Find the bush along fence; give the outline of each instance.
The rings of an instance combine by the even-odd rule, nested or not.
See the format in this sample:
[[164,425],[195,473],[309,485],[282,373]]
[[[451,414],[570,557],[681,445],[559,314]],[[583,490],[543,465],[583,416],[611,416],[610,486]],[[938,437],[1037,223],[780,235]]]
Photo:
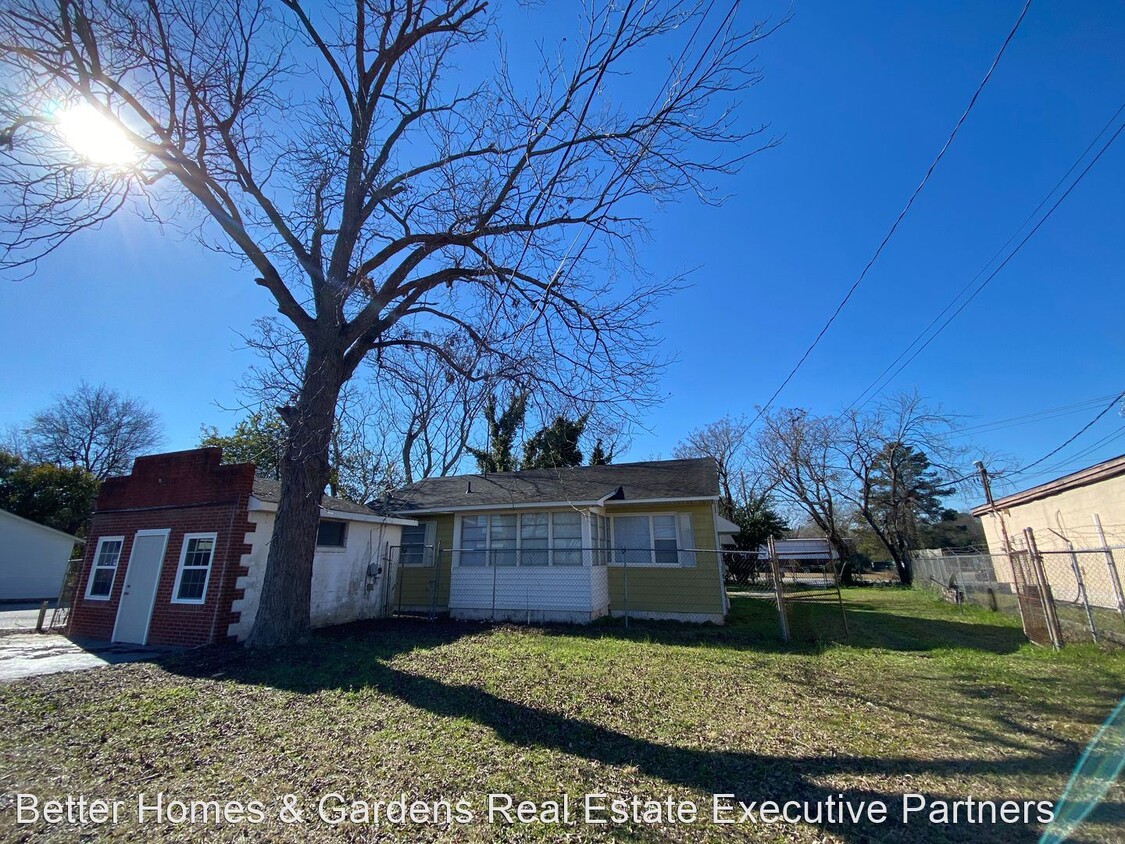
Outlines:
[[915,586],[941,593],[952,602],[973,604],[1020,617],[1026,634],[1035,643],[1058,648],[1073,642],[1090,642],[1109,647],[1125,647],[1125,606],[1119,562],[1125,561],[1125,546],[1104,544],[1094,547],[1076,547],[1062,536],[1063,547],[1041,551],[1034,531],[1030,527],[1011,539],[1010,554],[992,555],[969,549],[918,550],[912,554]]

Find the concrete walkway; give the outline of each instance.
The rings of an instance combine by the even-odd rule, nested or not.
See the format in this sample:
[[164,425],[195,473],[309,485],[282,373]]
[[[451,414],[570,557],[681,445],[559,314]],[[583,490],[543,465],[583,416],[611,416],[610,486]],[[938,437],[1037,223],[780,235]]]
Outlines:
[[7,682],[33,676],[83,670],[126,662],[151,660],[179,649],[84,641],[78,643],[57,634],[11,633],[0,637],[0,682]]

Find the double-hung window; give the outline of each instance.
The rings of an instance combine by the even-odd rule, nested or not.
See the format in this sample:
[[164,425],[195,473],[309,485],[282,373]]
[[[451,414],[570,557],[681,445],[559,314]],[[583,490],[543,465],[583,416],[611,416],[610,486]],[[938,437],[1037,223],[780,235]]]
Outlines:
[[549,513],[525,513],[520,515],[520,541],[521,551],[520,564],[527,566],[545,566],[549,564]]
[[99,539],[95,554],[86,592],[86,598],[94,600],[108,600],[111,594],[116,571],[120,558],[125,537],[118,537],[103,537]]
[[415,526],[403,526],[401,536],[399,558],[400,564],[406,566],[421,566],[428,565],[432,559],[432,555],[427,554],[426,542],[427,528],[427,523],[421,522]]
[[674,514],[642,515],[617,516],[613,518],[613,561],[614,565],[669,566],[680,566],[680,541],[677,518]]
[[554,565],[582,565],[582,514],[574,511],[553,513],[552,517],[554,533],[553,540],[554,549],[553,560]]
[[185,536],[175,583],[173,590],[173,603],[201,604],[205,602],[207,585],[213,561],[217,535],[213,534],[189,534]]
[[495,514],[490,517],[489,534],[489,548],[491,564],[497,566],[515,566],[517,562],[518,537],[517,532],[517,516],[513,514]]
[[461,532],[460,541],[461,549],[459,564],[466,566],[483,566],[487,564],[488,530],[487,520],[489,516],[481,515],[463,516],[461,523]]

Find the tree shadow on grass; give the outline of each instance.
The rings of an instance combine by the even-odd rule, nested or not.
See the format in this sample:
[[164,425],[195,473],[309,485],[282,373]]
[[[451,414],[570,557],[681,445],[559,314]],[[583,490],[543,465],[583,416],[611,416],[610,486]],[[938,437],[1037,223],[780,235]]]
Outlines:
[[922,617],[897,613],[857,602],[846,602],[847,631],[836,599],[805,599],[791,602],[789,614],[791,641],[782,642],[776,608],[767,600],[740,596],[726,626],[631,619],[627,627],[622,618],[608,618],[590,625],[546,625],[541,628],[546,634],[596,639],[607,638],[685,646],[709,646],[740,650],[753,650],[766,653],[811,651],[827,644],[843,644],[853,647],[915,652],[954,648],[964,648],[995,654],[1013,654],[1027,643],[1021,629],[1007,624]]
[[[910,825],[902,824],[902,792],[886,789],[873,781],[939,776],[952,778],[983,777],[1065,776],[1076,761],[1080,748],[1069,746],[1047,751],[1016,753],[1010,747],[998,758],[919,759],[906,756],[876,758],[820,752],[791,757],[737,750],[716,750],[675,746],[632,735],[594,722],[511,701],[473,685],[445,682],[390,666],[384,660],[407,649],[393,633],[376,643],[337,632],[328,638],[333,647],[312,646],[262,654],[231,650],[215,651],[213,664],[172,659],[165,667],[182,675],[212,677],[211,669],[220,666],[223,679],[308,694],[326,690],[367,688],[448,721],[469,720],[492,731],[500,742],[514,747],[546,749],[602,766],[634,771],[673,787],[667,793],[637,794],[640,798],[696,797],[705,816],[710,816],[709,794],[730,794],[743,802],[790,801],[824,807],[830,800],[841,801],[858,810],[876,800],[887,806],[888,821],[880,825],[863,818],[822,824],[845,841],[1033,841],[1037,833],[1033,823],[985,824],[931,825],[924,814],[913,815]],[[465,625],[435,625],[411,632],[415,647],[438,647],[471,632]],[[824,778],[841,777],[867,784],[839,790],[823,786]],[[968,793],[929,793],[928,800],[963,801]],[[1114,803],[1099,810],[1100,816],[1121,814],[1122,805]],[[1049,800],[1055,795],[1024,795],[1027,800]],[[988,799],[977,786],[972,790],[975,799]],[[698,794],[686,795],[674,789],[688,789]],[[977,736],[986,745],[987,734]]]

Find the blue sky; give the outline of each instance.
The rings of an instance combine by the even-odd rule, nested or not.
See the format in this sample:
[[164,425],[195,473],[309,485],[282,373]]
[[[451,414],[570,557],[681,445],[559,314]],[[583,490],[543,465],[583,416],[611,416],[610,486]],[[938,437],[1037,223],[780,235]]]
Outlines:
[[[791,21],[759,46],[765,79],[745,97],[747,115],[784,139],[722,186],[729,199],[721,208],[702,208],[688,200],[657,215],[641,260],[656,273],[694,269],[693,284],[662,307],[664,350],[677,358],[661,385],[669,400],[648,416],[626,459],[667,456],[686,431],[729,413],[748,413],[773,393],[857,276],[944,141],[1019,13],[1022,2],[911,4],[806,2],[793,4]],[[1125,4],[1035,2],[974,110],[921,196],[863,285],[777,403],[830,415],[851,403],[1015,231],[1125,100]],[[236,333],[272,309],[251,273],[178,237],[124,216],[52,255],[28,281],[1,281],[0,427],[18,423],[84,378],[143,397],[164,416],[170,449],[193,446],[202,422],[228,429],[238,417],[218,407],[237,405],[236,382],[252,360]],[[976,435],[981,446],[1031,463],[1086,425],[1099,408],[1086,401],[1125,390],[1125,293],[1125,139],[1120,139],[990,286],[888,387],[889,391],[916,389],[974,426],[1085,402],[1072,412]],[[1113,410],[1068,448],[1020,481],[1021,487],[1125,451],[1125,420]],[[787,10],[744,4],[745,17]]]

